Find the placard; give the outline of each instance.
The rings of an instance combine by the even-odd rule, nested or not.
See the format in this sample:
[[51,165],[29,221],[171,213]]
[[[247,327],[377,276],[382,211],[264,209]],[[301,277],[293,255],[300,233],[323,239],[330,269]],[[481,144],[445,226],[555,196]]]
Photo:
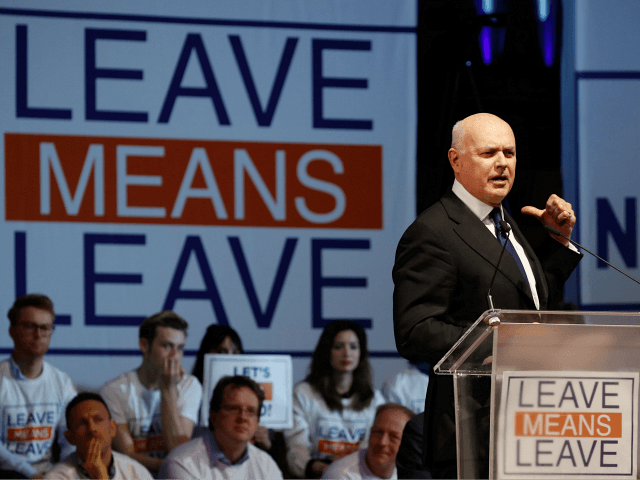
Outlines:
[[637,478],[638,372],[532,372],[504,372],[498,431],[497,468],[499,478],[539,478],[543,476],[557,478]]
[[292,368],[291,355],[252,355],[206,354],[204,362],[203,402],[201,408],[201,425],[208,425],[209,407],[213,391],[217,383],[222,377],[240,375],[249,377],[261,386],[266,394],[260,417],[260,424],[268,428],[280,429],[293,427],[292,397],[293,393],[292,380]]

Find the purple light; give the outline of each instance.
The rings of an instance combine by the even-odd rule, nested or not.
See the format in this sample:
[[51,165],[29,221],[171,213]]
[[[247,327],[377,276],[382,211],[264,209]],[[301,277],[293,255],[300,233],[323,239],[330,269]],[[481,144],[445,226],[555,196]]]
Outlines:
[[554,59],[554,32],[553,30],[554,26],[552,21],[546,21],[543,25],[543,54],[545,65],[548,67],[552,66]]
[[480,32],[479,37],[479,41],[482,58],[484,64],[489,65],[492,60],[491,32],[491,27],[483,27]]

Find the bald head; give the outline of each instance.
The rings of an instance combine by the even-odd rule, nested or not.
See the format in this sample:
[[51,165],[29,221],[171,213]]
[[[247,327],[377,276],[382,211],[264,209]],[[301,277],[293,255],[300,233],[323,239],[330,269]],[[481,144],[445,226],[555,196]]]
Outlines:
[[478,113],[470,116],[456,123],[452,131],[452,146],[448,153],[449,160],[456,178],[473,196],[490,205],[497,206],[509,192],[515,178],[516,159],[515,154],[515,138],[511,127],[503,120],[493,114],[485,113]]

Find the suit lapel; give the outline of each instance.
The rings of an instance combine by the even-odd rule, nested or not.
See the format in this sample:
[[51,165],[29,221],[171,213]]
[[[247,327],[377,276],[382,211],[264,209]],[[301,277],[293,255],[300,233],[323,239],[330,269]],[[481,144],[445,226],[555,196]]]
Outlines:
[[[502,274],[533,303],[533,297],[530,289],[515,261],[507,251],[497,265],[502,249],[501,244],[478,218],[451,190],[440,199],[450,219],[455,223],[453,228],[456,233],[467,245],[488,262]],[[516,235],[519,243],[523,246],[533,268],[537,284],[542,283],[534,265],[535,262],[539,268],[539,263],[531,260],[536,258],[531,248],[518,230]],[[507,217],[507,221],[513,226],[515,223],[511,217]]]

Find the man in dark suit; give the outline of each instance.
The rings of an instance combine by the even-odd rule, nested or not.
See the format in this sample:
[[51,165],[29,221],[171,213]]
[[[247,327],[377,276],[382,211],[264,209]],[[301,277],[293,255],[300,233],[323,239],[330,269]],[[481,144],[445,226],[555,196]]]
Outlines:
[[[448,157],[456,178],[452,189],[435,204],[423,212],[405,232],[398,245],[393,273],[394,289],[394,330],[398,351],[404,358],[436,364],[480,315],[488,308],[487,293],[503,247],[496,236],[494,215],[498,214],[513,227],[509,239],[515,249],[514,256],[504,253],[491,291],[495,307],[502,309],[546,309],[549,293],[562,286],[582,257],[564,238],[551,236],[536,255],[512,219],[502,207],[502,202],[511,189],[515,178],[516,162],[515,137],[509,125],[497,116],[481,113],[466,118],[455,125],[452,134],[452,144]],[[456,477],[456,452],[453,386],[451,377],[432,374],[425,405],[425,452],[426,464],[434,478]],[[522,213],[532,215],[569,237],[576,220],[571,205],[556,195],[551,195],[543,211],[531,206],[522,208]]]

